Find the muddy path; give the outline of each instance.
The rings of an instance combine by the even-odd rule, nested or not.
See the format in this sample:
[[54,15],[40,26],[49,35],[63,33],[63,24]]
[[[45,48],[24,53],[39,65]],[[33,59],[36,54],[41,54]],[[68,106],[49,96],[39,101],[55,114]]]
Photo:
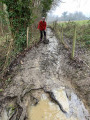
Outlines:
[[[12,84],[9,85],[1,96],[0,99],[0,120],[37,120],[38,117],[38,120],[59,120],[61,116],[62,120],[90,120],[90,118],[89,114],[81,100],[79,99],[75,93],[74,87],[72,85],[69,79],[65,74],[63,70],[65,58],[63,52],[62,54],[62,49],[60,50],[59,46],[58,41],[50,29],[48,27],[47,32],[47,37],[50,41],[50,43],[46,45],[42,43],[37,47],[39,48],[34,48],[29,52],[26,55],[26,57],[22,58],[22,64],[19,71],[18,72],[14,77],[12,81]],[[39,114],[40,112],[41,114],[41,108],[43,108],[42,111],[46,110],[50,115]],[[54,118],[51,114],[51,113],[54,114]],[[47,115],[48,119],[44,117]],[[53,112],[52,110],[53,108],[55,110]],[[58,114],[55,113],[56,110]],[[50,104],[52,107],[52,109],[51,109]],[[48,102],[49,104],[47,107]],[[36,116],[36,117],[33,116],[37,115]]]

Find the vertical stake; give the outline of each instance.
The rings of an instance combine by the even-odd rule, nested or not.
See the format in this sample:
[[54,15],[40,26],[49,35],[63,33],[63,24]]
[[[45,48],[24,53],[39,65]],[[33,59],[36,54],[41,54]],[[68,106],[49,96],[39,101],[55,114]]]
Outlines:
[[72,52],[72,56],[71,56],[73,60],[75,54],[75,50],[76,42],[76,24],[74,27],[74,36],[73,41]]
[[62,34],[61,39],[63,44],[64,44],[63,35],[63,24],[62,27]]
[[28,45],[29,33],[29,27],[27,27],[27,47],[28,49]]

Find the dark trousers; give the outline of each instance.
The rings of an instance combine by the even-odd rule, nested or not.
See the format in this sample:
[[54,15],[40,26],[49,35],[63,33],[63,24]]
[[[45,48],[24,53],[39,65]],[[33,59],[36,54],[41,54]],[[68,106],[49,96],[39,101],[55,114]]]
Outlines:
[[42,40],[43,36],[44,33],[44,39],[46,39],[46,31],[44,30],[42,31],[40,31],[40,40]]

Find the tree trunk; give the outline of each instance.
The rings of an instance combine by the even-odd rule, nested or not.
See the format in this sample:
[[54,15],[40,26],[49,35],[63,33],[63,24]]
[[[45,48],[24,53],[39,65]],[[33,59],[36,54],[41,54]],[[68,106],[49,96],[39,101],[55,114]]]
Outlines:
[[[3,26],[3,18],[1,18],[1,27],[2,37],[4,35]],[[1,10],[3,13],[3,3],[1,1]]]

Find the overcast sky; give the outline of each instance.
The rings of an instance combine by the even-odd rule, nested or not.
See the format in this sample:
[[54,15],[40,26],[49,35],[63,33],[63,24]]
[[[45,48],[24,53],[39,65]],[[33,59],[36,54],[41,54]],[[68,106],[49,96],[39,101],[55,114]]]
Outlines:
[[70,13],[75,13],[73,12],[79,11],[80,13],[80,11],[84,13],[82,14],[84,14],[88,17],[90,17],[90,0],[61,0],[66,3],[58,3],[58,7],[57,5],[56,10],[53,11],[53,14],[60,16],[61,16],[62,13],[66,11]]

